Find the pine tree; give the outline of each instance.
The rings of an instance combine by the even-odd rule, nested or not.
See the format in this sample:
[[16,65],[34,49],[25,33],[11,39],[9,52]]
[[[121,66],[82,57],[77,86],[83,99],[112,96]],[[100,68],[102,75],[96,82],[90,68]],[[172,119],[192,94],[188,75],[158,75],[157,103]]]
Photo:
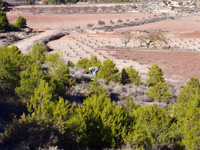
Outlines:
[[102,78],[106,80],[107,83],[111,82],[109,81],[119,82],[121,77],[120,72],[119,74],[119,70],[120,69],[116,68],[116,64],[111,60],[107,59],[106,58],[103,62],[102,68],[101,66],[99,73],[98,74],[98,78]]
[[9,49],[8,45],[3,45],[5,46],[0,47],[0,90],[4,91],[4,93],[14,93],[14,90],[16,86],[20,86],[19,85],[20,78],[19,75],[23,68],[24,62],[25,64],[23,55],[16,46],[11,46]]
[[149,71],[147,77],[148,75],[148,79],[146,81],[147,84],[151,86],[152,86],[158,83],[159,82],[165,82],[163,75],[163,72],[161,68],[160,68],[155,64],[153,65],[152,66]]
[[122,71],[121,75],[122,73],[121,77],[122,75],[121,79],[121,83],[123,84],[132,83],[136,85],[139,85],[141,83],[141,79],[139,75],[139,72],[135,70],[135,69],[130,66],[131,67],[127,67],[122,69]]
[[1,6],[0,7],[0,33],[2,33],[9,30],[9,23],[5,12],[3,12],[3,10]]
[[127,117],[126,111],[125,111],[119,106],[118,106],[108,98],[103,95],[92,95],[92,96],[86,99],[83,103],[77,110],[77,114],[73,116],[73,120],[72,124],[77,128],[74,131],[77,135],[80,146],[81,147],[85,148],[86,147],[94,149],[113,148],[119,147],[123,142],[123,136],[127,134],[128,130],[127,130],[129,126],[131,126],[134,121]]
[[93,95],[97,95],[97,96],[101,95],[102,97],[102,95],[107,96],[107,90],[101,85],[100,84],[97,80],[97,78],[94,79],[94,80],[90,82],[88,86],[86,87],[87,93],[85,94],[89,97],[91,97]]
[[147,91],[147,95],[151,97],[151,98],[155,100],[156,99],[163,101],[168,101],[170,100],[172,96],[172,92],[168,89],[168,85],[166,83],[158,82],[158,83],[149,89]]
[[127,72],[125,68],[123,68],[121,74],[121,83],[124,85],[130,83],[129,77]]

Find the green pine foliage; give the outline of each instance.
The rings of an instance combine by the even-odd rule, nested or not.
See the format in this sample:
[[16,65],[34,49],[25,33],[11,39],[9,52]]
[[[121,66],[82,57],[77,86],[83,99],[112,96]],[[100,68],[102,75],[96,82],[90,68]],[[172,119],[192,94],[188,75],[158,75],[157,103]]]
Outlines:
[[123,109],[127,110],[127,111],[130,115],[134,116],[134,111],[139,108],[139,105],[138,105],[134,103],[134,99],[130,97],[129,97],[125,99],[125,104],[123,108]]
[[127,67],[122,69],[121,78],[121,83],[124,85],[130,83],[134,83],[132,84],[139,85],[141,82],[141,77],[139,76],[139,72],[135,70],[135,69],[130,66],[131,67]]
[[178,96],[177,101],[177,102],[174,107],[174,111],[173,115],[178,119],[177,126],[177,130],[181,136],[181,145],[187,149],[191,149],[198,150],[198,148],[200,144],[200,125],[199,121],[200,111],[200,93],[199,88],[200,84],[198,79],[196,78],[191,78],[187,85],[182,89]]
[[45,48],[39,43],[35,43],[31,49],[28,55],[24,58],[26,61],[27,66],[25,68],[20,74],[20,84],[15,89],[16,94],[20,97],[21,101],[22,100],[28,101],[33,94],[34,94],[34,90],[39,84],[40,79],[42,79],[49,83],[53,89],[53,97],[55,98],[59,96],[63,96],[64,95],[66,90],[65,87],[69,87],[75,84],[76,81],[73,79],[71,75],[69,75],[69,69],[62,59],[60,59],[58,54],[54,54],[47,57],[46,54],[47,52]]
[[121,83],[124,85],[130,83],[129,77],[127,72],[125,68],[123,68],[121,74]]
[[75,65],[72,61],[68,61],[67,66],[71,68],[74,68],[75,66]]
[[9,93],[14,93],[14,91],[15,87],[19,85],[20,77],[19,75],[23,68],[24,67],[22,67],[24,63],[23,59],[23,55],[16,46],[11,46],[9,49],[8,45],[3,45],[5,46],[0,47],[0,91],[6,92]]
[[26,20],[23,16],[19,16],[17,19],[17,20],[14,24],[13,23],[14,27],[21,29],[19,28],[24,28],[27,24],[26,25]]
[[30,100],[27,104],[28,111],[30,112],[30,117],[35,119],[39,121],[46,122],[52,121],[54,123],[61,123],[65,121],[66,121],[69,116],[70,109],[70,105],[68,101],[64,101],[64,99],[60,97],[58,101],[55,101],[53,98],[53,91],[52,87],[50,87],[48,83],[43,80],[40,80],[39,85],[34,91],[34,93]]
[[3,10],[1,6],[0,7],[0,33],[2,33],[9,30],[9,23],[5,12],[3,12]]
[[177,98],[178,103],[179,102],[183,102],[181,101],[186,102],[187,102],[191,96],[195,94],[197,91],[200,95],[200,84],[198,79],[193,77],[191,78],[190,79],[186,86],[184,87],[183,88],[180,92],[180,93]]
[[32,63],[34,64],[30,64],[24,71],[20,73],[20,86],[16,87],[15,90],[16,94],[21,98],[19,99],[27,101],[30,99],[31,95],[33,95],[34,91],[34,89],[38,86],[39,82],[40,79],[44,79],[45,77],[44,71],[43,73],[42,70],[42,65],[39,63]]
[[20,150],[27,149],[35,149],[39,147],[49,147],[54,146],[59,144],[58,138],[56,136],[60,135],[59,134],[59,132],[54,128],[52,124],[48,124],[41,121],[39,124],[38,120],[32,119],[26,119],[28,118],[24,115],[19,119],[14,119],[11,125],[10,123],[5,129],[5,132],[2,137],[1,139],[3,144],[12,149],[14,148],[12,147],[17,147],[17,149],[22,149]]
[[159,82],[165,82],[165,80],[163,76],[163,72],[161,68],[157,67],[159,66],[155,64],[153,65],[152,66],[149,71],[147,77],[148,75],[148,79],[146,81],[147,84],[151,86],[153,86],[157,84]]
[[106,83],[107,83],[111,82],[109,81],[120,82],[121,74],[120,76],[119,70],[116,66],[116,64],[111,60],[107,58],[107,59],[104,60],[103,63],[102,67],[100,69],[98,74],[98,78],[100,78],[105,79]]
[[76,114],[73,119],[74,123],[76,127],[75,133],[77,134],[77,139],[80,146],[81,147],[85,148],[86,147],[94,149],[113,148],[119,147],[123,142],[123,136],[127,134],[128,130],[127,131],[128,128],[134,120],[131,120],[127,115],[121,108],[121,107],[117,105],[108,98],[104,96],[98,95],[100,96],[94,95],[85,100],[82,105],[78,108]]
[[53,54],[49,56],[48,57],[46,61],[46,62],[49,66],[48,68],[48,72],[52,78],[58,82],[63,83],[64,85],[69,87],[70,86],[74,85],[76,81],[73,79],[71,75],[69,75],[69,69],[67,65],[68,64],[65,64],[63,60],[58,57],[60,56],[56,53],[57,54]]
[[107,90],[101,85],[100,84],[97,79],[96,77],[94,80],[90,82],[88,86],[86,87],[87,93],[85,94],[89,97],[93,95],[99,96],[100,95],[108,96],[107,95]]
[[158,82],[158,83],[149,89],[147,91],[147,95],[151,97],[151,98],[155,100],[156,99],[162,101],[169,101],[172,97],[172,92],[168,89],[168,85],[167,84],[162,82]]
[[88,70],[88,66],[89,60],[88,58],[83,58],[79,60],[78,59],[76,66],[77,64],[77,67]]
[[102,65],[101,61],[99,60],[98,59],[96,55],[92,55],[90,58],[88,65],[86,69],[89,69],[89,67],[95,66],[100,68]]
[[41,43],[37,42],[32,46],[32,47],[29,52],[28,55],[29,59],[28,57],[28,61],[30,61],[30,63],[36,63],[34,62],[44,63],[46,59],[47,50],[45,49]]
[[1,4],[0,5],[0,33],[3,33],[7,31],[12,31],[18,29],[20,29],[26,26],[26,19],[24,17],[20,16],[18,18],[16,22],[17,23],[11,24],[9,24],[6,14],[3,10]]
[[127,137],[126,135],[126,141],[129,146],[134,149],[161,149],[166,146],[170,147],[171,146],[173,145],[175,141],[168,139],[168,137],[173,137],[170,132],[171,127],[173,127],[174,122],[172,117],[170,117],[169,111],[164,108],[160,108],[156,105],[151,105],[153,106],[144,106],[135,110],[136,123],[132,128],[132,133],[131,131]]
[[[79,106],[75,107],[67,100],[60,96],[65,96],[66,90],[76,82],[70,75],[68,65],[60,58],[58,54],[48,55],[46,51],[41,44],[36,43],[30,51],[28,55],[23,55],[16,46],[9,47],[6,45],[0,48],[0,106],[8,108],[9,114],[22,111],[18,106],[26,103],[27,109],[23,110],[24,114],[20,113],[2,130],[2,124],[0,124],[1,131],[0,136],[0,149],[12,149],[14,145],[18,149],[39,149],[41,148],[48,149],[52,146],[57,146],[57,149],[97,149],[122,148],[127,146],[130,149],[190,149],[198,150],[200,143],[200,84],[198,78],[191,78],[187,85],[183,87],[178,96],[177,102],[171,105],[166,108],[158,105],[140,106],[134,103],[134,99],[130,97],[126,98],[122,106],[111,100],[105,88],[96,80],[100,77],[105,79],[108,84],[111,81],[120,81],[124,84],[135,81],[139,74],[133,68],[129,67],[122,70],[121,76],[113,61],[106,59],[102,64],[94,55],[84,64],[86,69],[91,66],[98,66],[100,70],[97,77],[87,86],[85,94],[86,98]],[[150,81],[149,85],[153,85],[146,93],[154,99],[168,101],[171,97],[171,91],[169,91],[168,86],[164,81],[162,69],[154,65],[154,69],[150,69],[149,77]],[[17,105],[4,99],[14,97],[14,100],[18,101]],[[5,113],[0,113],[0,120],[10,116],[2,117]],[[24,102],[23,104],[20,99]]]
[[100,68],[102,65],[101,61],[99,60],[98,60],[97,56],[93,55],[89,58],[91,59],[85,58],[83,58],[79,60],[78,61],[76,65],[77,65],[77,67],[84,69],[86,69],[89,73],[89,67],[95,66]]

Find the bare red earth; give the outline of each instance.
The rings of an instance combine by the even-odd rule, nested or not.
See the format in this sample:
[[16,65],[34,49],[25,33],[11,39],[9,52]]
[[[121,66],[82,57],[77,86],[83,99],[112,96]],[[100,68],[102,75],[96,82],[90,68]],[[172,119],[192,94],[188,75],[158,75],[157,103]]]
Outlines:
[[115,56],[120,59],[125,59],[129,60],[132,59],[142,64],[152,65],[155,64],[159,65],[164,71],[165,77],[176,79],[180,79],[187,80],[191,77],[196,77],[200,79],[200,53],[184,52],[163,51],[157,51],[137,50],[113,50],[116,51]]

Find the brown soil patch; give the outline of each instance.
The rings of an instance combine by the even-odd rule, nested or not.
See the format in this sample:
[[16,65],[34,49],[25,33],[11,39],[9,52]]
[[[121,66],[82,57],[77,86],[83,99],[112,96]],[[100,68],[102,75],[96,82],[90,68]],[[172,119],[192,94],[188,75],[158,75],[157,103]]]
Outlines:
[[182,19],[168,20],[170,19],[157,22],[141,25],[140,26],[128,27],[120,29],[121,30],[150,30],[154,29],[155,30],[159,30],[157,29],[173,32],[183,32],[181,33],[191,32],[200,31],[199,25],[200,21],[200,16],[189,16],[191,17],[180,18]]
[[200,71],[199,73],[200,67],[200,53],[184,52],[161,51],[156,51],[138,50],[114,50],[115,52],[115,56],[120,59],[131,60],[137,61],[141,64],[151,65],[156,64],[160,66],[164,71],[165,77],[166,77],[174,79],[180,79],[187,80],[191,77],[196,77],[200,79]]
[[113,25],[111,24],[110,24],[110,20],[114,21],[116,25],[118,20],[118,19],[122,19],[124,23],[125,21],[126,23],[126,19],[130,19],[132,21],[136,19],[134,18],[141,18],[151,16],[153,16],[153,14],[135,13],[112,14],[31,14],[33,13],[27,14],[16,14],[8,13],[7,15],[10,22],[13,23],[15,22],[18,17],[18,16],[22,15],[23,17],[27,19],[27,25],[32,28],[35,29],[44,29],[48,28],[55,29],[73,29],[77,26],[79,26],[82,28],[86,28],[88,23],[90,24],[94,24],[94,27],[100,27],[98,24],[98,20],[102,20],[106,22],[104,23],[107,25]]

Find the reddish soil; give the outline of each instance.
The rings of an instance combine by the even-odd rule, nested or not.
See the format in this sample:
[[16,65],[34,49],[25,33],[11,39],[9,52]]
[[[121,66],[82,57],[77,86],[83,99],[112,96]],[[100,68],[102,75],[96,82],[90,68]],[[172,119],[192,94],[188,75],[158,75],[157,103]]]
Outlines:
[[134,60],[142,64],[144,64],[151,65],[156,64],[162,68],[166,77],[174,79],[180,79],[187,80],[191,77],[196,77],[200,79],[200,53],[182,52],[165,51],[161,51],[135,50],[113,50],[117,53],[114,55],[120,59],[133,60]]
[[121,29],[122,30],[144,30],[159,29],[172,32],[184,32],[182,33],[191,32],[200,31],[199,25],[200,21],[200,16],[189,16],[191,17],[180,18],[182,19],[169,20],[165,20],[157,22],[141,25],[139,26],[129,27]]
[[35,29],[44,29],[48,28],[53,29],[73,29],[78,26],[79,26],[82,28],[86,28],[87,26],[87,24],[93,24],[95,28],[96,27],[99,27],[98,23],[98,19],[99,20],[105,21],[105,24],[108,25],[113,25],[111,24],[110,24],[110,20],[114,21],[116,25],[118,20],[118,19],[122,19],[125,23],[127,18],[128,19],[131,21],[135,20],[135,18],[141,18],[151,16],[155,15],[154,14],[134,13],[113,14],[31,14],[33,13],[26,14],[28,13],[23,14],[19,14],[10,12],[10,13],[7,14],[9,21],[9,22],[14,23],[19,16],[21,15],[25,18],[27,19],[27,25],[32,28]]

